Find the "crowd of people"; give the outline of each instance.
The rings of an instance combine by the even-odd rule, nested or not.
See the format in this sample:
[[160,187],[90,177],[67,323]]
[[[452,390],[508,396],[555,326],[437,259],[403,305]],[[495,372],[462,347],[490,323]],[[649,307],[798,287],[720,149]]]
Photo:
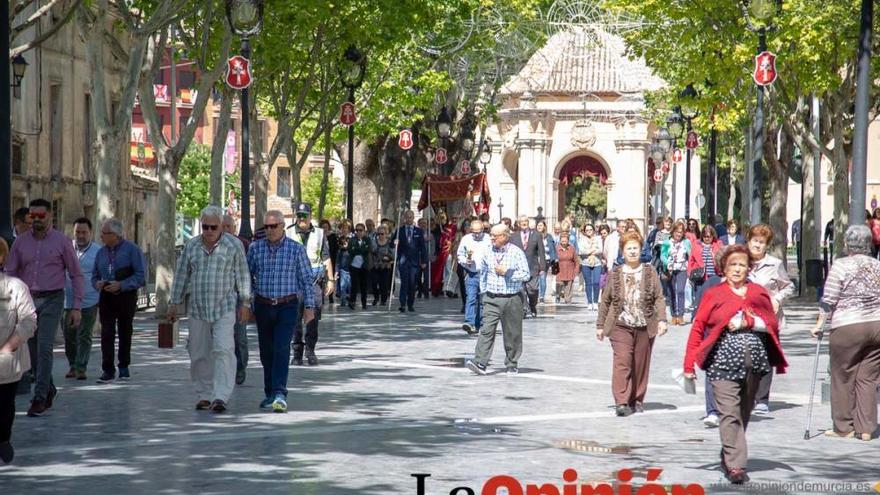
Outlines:
[[[718,427],[722,445],[721,464],[732,483],[745,482],[747,461],[745,433],[751,414],[770,414],[769,400],[773,372],[783,373],[788,365],[778,336],[785,323],[783,301],[795,292],[783,261],[767,253],[774,234],[766,224],[753,225],[741,231],[735,220],[702,226],[694,219],[660,218],[645,236],[632,218],[610,223],[576,222],[572,215],[552,224],[526,216],[491,224],[487,216],[471,216],[458,223],[444,214],[429,220],[404,211],[399,226],[389,219],[356,223],[344,219],[334,229],[327,220],[314,221],[309,204],[299,203],[294,210],[295,221],[288,226],[282,211],[268,211],[253,240],[235,236],[236,221],[214,205],[201,210],[200,233],[186,243],[177,261],[166,318],[172,322],[188,315],[190,370],[197,410],[226,411],[235,386],[247,380],[248,321],[255,320],[265,395],[258,408],[286,413],[289,366],[318,365],[319,324],[325,304],[337,304],[355,311],[392,303],[392,285],[399,281],[398,312],[415,313],[416,300],[444,296],[461,298],[462,330],[477,337],[473,356],[465,366],[477,375],[488,375],[498,325],[503,336],[506,375],[517,375],[522,354],[523,320],[537,316],[541,304],[572,304],[574,283],[581,281],[587,311],[596,315],[596,339],[610,342],[613,355],[611,390],[617,417],[644,412],[653,344],[672,326],[692,324],[683,357],[684,379],[696,380],[696,366],[705,372],[706,427]],[[145,283],[145,256],[135,244],[125,239],[123,223],[113,217],[100,224],[101,246],[92,241],[92,223],[85,217],[73,222],[74,240],[52,227],[51,202],[37,198],[15,216],[16,238],[11,248],[0,240],[0,296],[5,312],[0,321],[0,460],[12,461],[11,430],[17,394],[33,394],[27,416],[43,416],[53,405],[58,393],[52,379],[54,339],[59,327],[63,328],[70,380],[85,380],[96,321],[101,324],[102,383],[130,379],[131,341],[138,291]],[[830,338],[833,428],[825,434],[869,440],[877,426],[876,389],[880,373],[880,270],[872,221],[846,230],[846,256],[834,264],[828,276],[814,335],[821,337],[826,319],[833,314]]]

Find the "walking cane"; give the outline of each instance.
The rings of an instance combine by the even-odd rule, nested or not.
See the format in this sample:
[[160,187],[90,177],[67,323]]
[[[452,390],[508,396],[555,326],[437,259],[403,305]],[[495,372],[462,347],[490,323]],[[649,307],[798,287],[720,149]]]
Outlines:
[[399,210],[395,232],[395,246],[394,261],[392,269],[392,278],[390,292],[389,294],[387,311],[390,312],[392,305],[394,293],[395,279],[395,272],[399,273],[398,267],[399,263],[398,260],[399,238],[399,234],[401,226],[401,219],[404,209],[408,206],[406,203],[402,203]]
[[816,350],[814,358],[813,373],[810,392],[808,408],[808,415],[806,427],[804,435],[804,440],[809,440],[810,438],[811,424],[813,408],[813,403],[817,374],[819,357],[821,344],[824,332],[819,332],[817,336],[817,341]]

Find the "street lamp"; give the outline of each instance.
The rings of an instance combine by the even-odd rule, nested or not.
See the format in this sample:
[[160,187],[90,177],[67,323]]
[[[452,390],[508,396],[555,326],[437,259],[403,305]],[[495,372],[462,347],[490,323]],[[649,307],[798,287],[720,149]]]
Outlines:
[[[697,93],[692,84],[688,84],[686,88],[679,95],[683,105],[683,111],[679,107],[677,114],[686,121],[688,135],[693,131],[692,120],[698,115],[698,111],[694,107],[694,103],[697,96]],[[684,193],[685,199],[685,206],[684,215],[686,220],[690,220],[690,206],[691,168],[692,150],[690,146],[686,146],[685,189]]]
[[492,154],[492,149],[490,144],[488,140],[484,141],[480,152],[479,161],[484,167],[491,162]]
[[499,212],[499,224],[503,218],[503,203],[499,200],[498,206]]
[[29,65],[24,57],[20,53],[13,58],[12,62],[13,76],[14,78],[11,87],[15,88],[19,88],[20,86],[28,65]]
[[[362,84],[365,74],[367,60],[366,55],[354,46],[349,46],[346,50],[339,66],[342,83],[348,90],[348,97],[347,101],[353,105],[355,101],[355,90]],[[354,178],[353,166],[355,129],[353,122],[348,128],[348,161],[346,171],[346,215],[349,220],[354,218],[354,196],[353,192]]]
[[438,136],[443,142],[450,136],[451,132],[452,121],[446,106],[443,106],[436,120],[436,128]]
[[[753,139],[751,163],[751,175],[752,179],[749,212],[749,221],[753,226],[761,222],[761,178],[763,166],[764,116],[763,110],[764,94],[764,87],[756,84],[757,88],[757,97],[755,115],[753,126]],[[766,32],[775,30],[776,26],[772,24],[774,17],[782,13],[782,0],[741,0],[741,8],[749,30],[758,34],[759,40],[757,53],[767,51]],[[758,23],[753,23],[753,19]]]
[[[10,92],[6,90],[0,96],[0,114],[5,116],[0,126],[0,171],[0,235],[10,246],[13,238],[11,199],[11,153],[12,147],[11,136],[12,132]],[[9,23],[4,21],[0,44],[0,56],[6,61],[0,69],[0,81],[4,81],[11,86],[17,95],[28,64],[21,54],[16,55],[12,61],[12,74],[10,74],[10,64],[8,63],[10,54],[9,33]],[[2,2],[0,9],[0,19],[8,19],[9,11],[9,2]],[[14,77],[10,82],[10,75]]]
[[[263,16],[263,0],[226,0],[225,5],[227,20],[233,32],[241,38],[240,55],[246,59],[250,59],[250,49],[249,38],[258,34],[261,28]],[[249,87],[241,90],[240,100],[242,139],[241,170],[241,222],[239,236],[249,240],[252,238],[250,203],[250,191],[249,110]]]

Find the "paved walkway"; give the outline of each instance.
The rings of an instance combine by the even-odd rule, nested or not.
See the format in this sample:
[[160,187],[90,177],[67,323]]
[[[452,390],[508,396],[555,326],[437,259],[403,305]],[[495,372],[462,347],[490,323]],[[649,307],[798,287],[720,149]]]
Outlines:
[[[461,332],[458,300],[417,301],[418,314],[331,309],[322,324],[319,367],[292,368],[288,415],[259,412],[262,384],[255,332],[251,326],[251,359],[248,381],[234,392],[230,410],[222,415],[195,411],[185,347],[157,349],[154,319],[148,314],[138,318],[131,383],[100,385],[93,381],[99,375],[100,351],[95,344],[87,382],[65,380],[66,364],[60,347],[56,354],[55,379],[61,391],[50,416],[25,418],[25,398],[20,395],[13,439],[18,451],[15,464],[0,468],[1,493],[221,493],[270,493],[368,495],[417,493],[414,473],[430,473],[426,494],[445,494],[461,485],[480,493],[486,479],[507,473],[526,483],[563,485],[562,471],[575,468],[580,483],[613,481],[618,468],[634,469],[634,483],[643,484],[649,467],[663,468],[661,484],[702,483],[706,493],[731,493],[718,468],[718,431],[704,428],[702,394],[686,396],[671,379],[671,370],[680,366],[688,328],[676,327],[656,342],[646,412],[625,418],[614,417],[610,392],[611,350],[608,342],[594,339],[595,318],[580,302],[570,306],[543,305],[538,319],[525,321],[525,348],[519,376],[473,376],[462,365],[472,355],[475,339]],[[818,386],[811,441],[803,440],[815,343],[805,331],[815,316],[815,306],[795,302],[788,305],[788,325],[782,339],[791,365],[789,373],[774,380],[770,417],[755,417],[749,432],[751,484],[745,487],[759,493],[854,493],[857,482],[865,492],[880,480],[880,441],[830,440],[816,434],[830,424],[829,406],[819,404]],[[494,361],[503,364],[500,335]],[[819,369],[824,369],[828,358],[824,347]]]

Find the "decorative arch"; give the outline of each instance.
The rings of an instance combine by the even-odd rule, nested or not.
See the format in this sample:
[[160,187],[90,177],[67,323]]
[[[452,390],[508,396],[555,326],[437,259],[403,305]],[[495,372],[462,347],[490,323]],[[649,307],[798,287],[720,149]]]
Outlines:
[[567,186],[573,177],[586,175],[592,177],[598,177],[603,186],[607,181],[611,174],[611,170],[607,163],[598,154],[583,152],[574,152],[567,155],[559,161],[554,172],[554,178],[558,179],[561,185]]

